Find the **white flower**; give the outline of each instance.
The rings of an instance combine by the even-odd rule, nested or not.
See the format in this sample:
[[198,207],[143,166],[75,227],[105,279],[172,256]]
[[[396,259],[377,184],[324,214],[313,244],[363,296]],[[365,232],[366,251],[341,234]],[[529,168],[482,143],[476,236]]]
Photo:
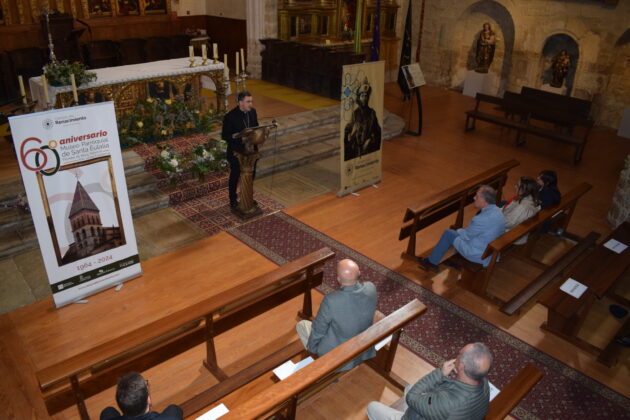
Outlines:
[[207,151],[207,150],[204,149],[202,153],[202,157],[205,158],[207,158],[209,154]]
[[170,155],[170,153],[166,150],[162,150],[160,154],[161,157],[165,159],[167,159]]
[[175,168],[177,168],[179,164],[180,163],[176,160],[178,159],[173,159],[170,161],[170,165],[174,167]]

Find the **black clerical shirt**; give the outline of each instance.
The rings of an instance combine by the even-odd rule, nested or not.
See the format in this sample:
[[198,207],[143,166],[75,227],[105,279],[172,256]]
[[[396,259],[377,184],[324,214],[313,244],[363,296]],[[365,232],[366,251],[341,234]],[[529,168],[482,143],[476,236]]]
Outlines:
[[227,153],[228,157],[232,156],[235,151],[242,151],[244,146],[241,138],[232,139],[232,136],[246,128],[258,126],[257,114],[255,109],[253,108],[248,112],[241,111],[239,107],[237,106],[227,113],[223,118],[222,137],[227,143]]

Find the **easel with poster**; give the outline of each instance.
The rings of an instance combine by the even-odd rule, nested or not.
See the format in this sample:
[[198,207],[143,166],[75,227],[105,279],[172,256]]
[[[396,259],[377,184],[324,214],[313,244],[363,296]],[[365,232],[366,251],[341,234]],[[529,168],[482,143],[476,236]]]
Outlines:
[[[418,63],[414,63],[400,67],[403,73],[409,89],[413,94],[410,101],[408,121],[409,129],[406,133],[410,135],[419,136],[422,134],[423,117],[421,99],[419,89],[422,86],[426,84],[425,79]],[[411,126],[413,106],[413,99],[415,96],[418,109],[418,131],[412,131]]]

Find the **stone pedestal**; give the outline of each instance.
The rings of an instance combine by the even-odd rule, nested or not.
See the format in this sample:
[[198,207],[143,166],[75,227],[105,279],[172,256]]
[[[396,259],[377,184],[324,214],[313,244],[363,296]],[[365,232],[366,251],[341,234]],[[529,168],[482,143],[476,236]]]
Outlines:
[[608,224],[614,229],[624,222],[630,220],[630,155],[628,155],[625,161],[624,169],[621,171],[619,179],[613,198],[611,208],[608,214],[607,219]]
[[548,84],[543,84],[540,89],[541,90],[561,95],[566,95],[566,88],[565,86],[559,87],[561,88],[554,87]]
[[630,108],[625,108],[620,122],[618,131],[617,135],[621,137],[628,138],[630,139]]
[[467,72],[464,82],[463,94],[467,96],[475,97],[477,93],[482,93],[490,95],[496,95],[496,92],[492,92],[492,81],[490,75],[487,73],[478,73],[472,70]]

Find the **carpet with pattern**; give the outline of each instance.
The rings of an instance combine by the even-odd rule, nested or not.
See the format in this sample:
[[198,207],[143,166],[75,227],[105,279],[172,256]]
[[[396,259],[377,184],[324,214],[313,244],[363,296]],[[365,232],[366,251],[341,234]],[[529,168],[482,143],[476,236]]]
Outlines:
[[378,289],[378,309],[386,315],[417,297],[427,306],[427,311],[405,329],[401,342],[413,352],[436,366],[451,358],[466,343],[480,341],[487,343],[495,355],[495,365],[489,376],[490,381],[501,389],[526,363],[533,362],[544,372],[544,377],[512,413],[516,418],[529,420],[586,418],[591,419],[617,419],[630,418],[630,400],[602,384],[544,353],[397,273],[280,211],[231,229],[231,234],[277,264],[284,264],[326,246],[330,247],[336,254],[335,261],[327,261],[322,292],[328,293],[338,287],[335,278],[335,265],[341,258],[351,258],[359,263],[362,273],[362,279],[372,281]]

